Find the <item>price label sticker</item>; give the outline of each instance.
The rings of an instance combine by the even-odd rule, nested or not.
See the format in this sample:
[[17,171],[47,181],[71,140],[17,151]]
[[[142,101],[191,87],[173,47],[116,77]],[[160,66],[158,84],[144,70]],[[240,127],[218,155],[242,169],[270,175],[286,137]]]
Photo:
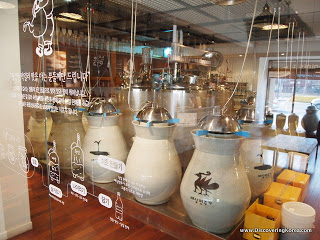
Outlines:
[[39,165],[38,159],[34,157],[31,157],[31,163],[34,167],[38,167]]
[[71,189],[75,192],[85,197],[87,194],[87,190],[85,186],[81,184],[74,181],[71,181]]
[[112,207],[112,201],[110,197],[101,193],[100,193],[98,197],[100,204],[105,207],[110,208]]
[[110,157],[102,155],[99,155],[98,158],[98,163],[102,168],[106,168],[107,169],[121,174],[125,173],[125,169],[126,167],[124,163],[123,162],[116,159],[114,159]]
[[188,126],[196,126],[197,124],[197,113],[177,113],[177,118],[181,120],[180,121],[179,125]]
[[50,183],[49,188],[50,193],[54,195],[59,198],[62,198],[62,193],[61,189],[51,184]]

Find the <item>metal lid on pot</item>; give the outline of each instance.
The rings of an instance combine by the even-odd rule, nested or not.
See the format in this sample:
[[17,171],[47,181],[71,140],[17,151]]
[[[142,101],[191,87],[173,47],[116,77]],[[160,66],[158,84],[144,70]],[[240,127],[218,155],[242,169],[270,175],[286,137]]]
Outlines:
[[239,120],[244,122],[245,123],[251,123],[255,121],[256,119],[256,114],[255,109],[247,108],[240,108],[237,112],[236,114],[236,118]]
[[141,121],[148,122],[160,123],[161,122],[166,122],[172,118],[168,110],[160,106],[155,102],[148,102],[138,113],[136,117],[138,119]]
[[309,105],[311,106],[308,106],[306,110],[307,112],[310,111],[310,112],[317,111],[316,107],[313,105]]
[[142,103],[139,108],[140,110],[140,111],[145,108],[152,105],[153,102],[151,101],[146,101]]
[[90,103],[88,110],[88,114],[91,115],[109,115],[116,114],[118,113],[116,107],[111,103],[105,99],[103,98],[93,98]]
[[214,115],[207,115],[200,120],[198,124],[198,127],[204,130],[208,131],[212,133],[229,134],[236,133],[234,132],[238,132],[242,129],[241,128],[239,124],[234,118],[230,116]]
[[256,101],[256,100],[255,96],[250,96],[245,100],[248,105],[255,105]]

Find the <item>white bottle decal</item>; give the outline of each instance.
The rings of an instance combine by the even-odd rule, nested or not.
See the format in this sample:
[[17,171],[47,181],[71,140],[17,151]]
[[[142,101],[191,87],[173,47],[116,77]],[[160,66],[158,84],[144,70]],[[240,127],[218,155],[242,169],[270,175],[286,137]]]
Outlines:
[[8,154],[8,158],[9,162],[13,165],[15,164],[15,154],[14,147],[10,144],[6,145],[8,146],[8,150],[7,148]]
[[83,181],[84,181],[84,154],[82,148],[81,149],[80,135],[81,134],[77,133],[77,142],[73,142],[70,147],[71,149],[71,171],[74,178],[78,178],[77,177]]
[[27,155],[27,149],[25,147],[19,146],[19,162],[20,168],[21,168],[23,172],[28,173],[29,171],[29,161]]
[[51,181],[56,181],[59,185],[60,183],[60,171],[59,160],[59,156],[57,155],[56,148],[56,143],[54,139],[53,141],[53,147],[48,150],[49,164],[49,174]]
[[115,216],[118,220],[122,221],[123,219],[123,204],[120,196],[120,192],[117,192],[117,198],[115,202]]
[[0,157],[3,161],[5,158],[5,151],[4,147],[0,142]]
[[[44,55],[48,56],[52,54],[53,51],[52,46],[52,42],[54,30],[54,26],[53,11],[54,7],[53,0],[34,0],[32,11],[32,15],[33,17],[31,21],[26,21],[23,25],[23,31],[26,32],[27,28],[30,33],[32,33],[33,37],[38,39],[38,45],[36,49],[36,53],[40,58]],[[35,25],[34,21],[42,17],[43,15],[45,19],[44,23],[45,23],[43,27],[39,29],[35,29]]]

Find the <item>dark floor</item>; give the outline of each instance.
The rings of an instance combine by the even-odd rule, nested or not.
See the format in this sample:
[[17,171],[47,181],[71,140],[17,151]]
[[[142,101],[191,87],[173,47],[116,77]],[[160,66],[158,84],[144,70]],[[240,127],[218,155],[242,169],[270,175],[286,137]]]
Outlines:
[[[73,196],[66,198],[65,206],[51,199],[52,226],[50,223],[50,216],[48,194],[48,190],[43,185],[40,173],[36,172],[33,177],[29,179],[30,199],[31,216],[33,224],[33,230],[32,230],[10,239],[16,240],[25,239],[50,239],[52,230],[53,239],[103,239],[120,240],[139,239],[165,240],[176,239],[171,236],[166,234],[160,230],[141,222],[132,217],[124,215],[123,224],[129,226],[131,230],[127,230],[116,224],[110,221],[110,217],[114,217],[114,209],[103,208],[96,199],[88,195],[88,204]],[[313,240],[320,240],[320,160],[315,162],[314,156],[311,156],[308,169],[308,173],[311,177],[310,183],[307,196],[305,202],[315,208],[317,213],[313,231],[309,238]],[[235,232],[231,239],[241,239],[241,233]]]

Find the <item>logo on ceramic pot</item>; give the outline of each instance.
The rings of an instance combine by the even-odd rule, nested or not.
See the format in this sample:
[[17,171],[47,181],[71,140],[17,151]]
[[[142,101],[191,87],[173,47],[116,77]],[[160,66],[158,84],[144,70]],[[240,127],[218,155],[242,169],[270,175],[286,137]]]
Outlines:
[[108,156],[109,154],[108,152],[104,151],[100,151],[99,147],[100,143],[102,140],[98,140],[100,141],[94,141],[95,144],[96,142],[98,150],[96,151],[90,151],[90,153],[97,156],[101,155]]
[[208,190],[215,190],[219,188],[219,184],[217,183],[210,183],[212,179],[213,178],[208,178],[208,179],[206,178],[212,174],[210,173],[212,172],[208,171],[205,173],[200,172],[195,174],[198,178],[197,179],[194,183],[194,188],[195,186],[194,192],[198,193],[201,195],[207,195],[208,197],[208,193],[212,193]]

